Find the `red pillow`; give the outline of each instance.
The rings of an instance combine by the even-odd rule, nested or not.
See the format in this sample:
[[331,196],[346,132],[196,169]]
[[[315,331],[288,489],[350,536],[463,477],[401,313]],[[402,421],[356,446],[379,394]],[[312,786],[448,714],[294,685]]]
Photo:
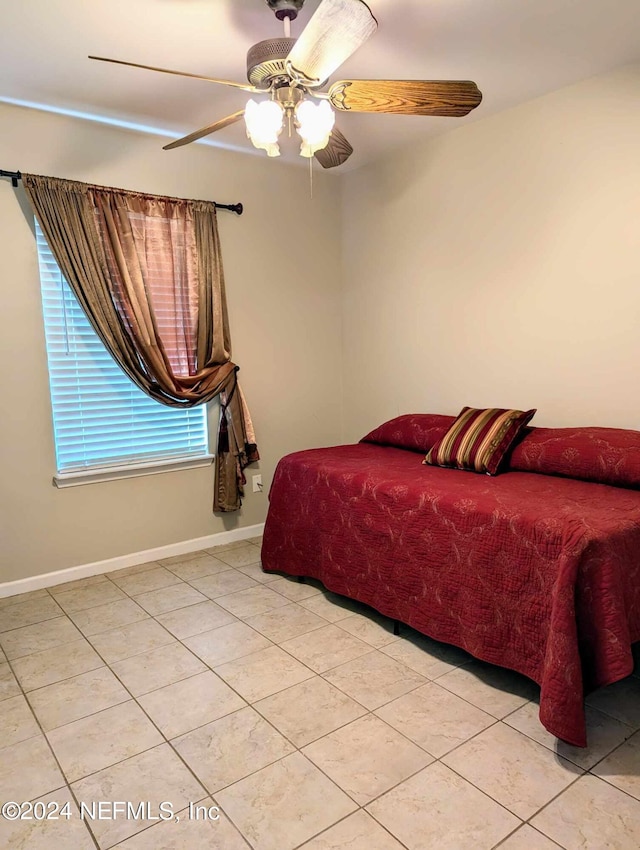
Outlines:
[[365,436],[360,441],[396,447],[424,453],[443,437],[453,422],[455,417],[449,415],[427,414],[404,414],[384,423]]
[[572,428],[531,428],[513,451],[509,461],[510,470],[567,476],[578,479],[631,488],[640,488],[640,431],[599,427],[576,427]]

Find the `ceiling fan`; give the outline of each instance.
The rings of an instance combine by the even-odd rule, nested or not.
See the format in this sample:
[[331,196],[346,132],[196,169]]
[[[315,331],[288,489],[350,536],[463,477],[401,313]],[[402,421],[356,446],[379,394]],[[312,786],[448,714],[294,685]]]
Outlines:
[[280,155],[278,139],[286,123],[291,134],[292,125],[302,139],[300,155],[316,158],[325,169],[343,164],[353,152],[352,146],[335,125],[335,111],[462,117],[479,105],[483,97],[475,82],[467,81],[366,80],[342,80],[335,82],[325,90],[328,79],[377,29],[377,22],[367,4],[361,0],[323,0],[298,39],[290,38],[290,25],[304,5],[305,0],[266,0],[267,4],[284,25],[284,38],[272,38],[258,42],[249,49],[247,56],[247,84],[91,55],[92,59],[198,79],[234,87],[258,96],[258,100],[250,99],[245,108],[164,146],[168,150],[190,143],[245,119],[248,135],[254,145],[272,156]]

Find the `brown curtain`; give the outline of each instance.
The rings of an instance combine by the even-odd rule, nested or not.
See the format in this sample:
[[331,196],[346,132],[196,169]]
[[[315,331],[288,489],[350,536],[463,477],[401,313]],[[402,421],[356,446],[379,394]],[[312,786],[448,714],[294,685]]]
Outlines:
[[235,511],[241,506],[245,466],[259,458],[249,412],[237,381],[238,366],[233,364],[215,203],[167,198],[23,173],[23,185],[57,263],[103,343],[127,375],[149,396],[168,406],[191,407],[221,396],[221,409],[216,456],[214,511]]

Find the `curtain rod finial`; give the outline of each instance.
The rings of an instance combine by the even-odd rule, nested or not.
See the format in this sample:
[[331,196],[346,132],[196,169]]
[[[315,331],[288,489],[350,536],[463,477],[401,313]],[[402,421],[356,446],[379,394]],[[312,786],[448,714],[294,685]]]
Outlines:
[[0,169],[0,177],[7,177],[11,179],[12,187],[17,189],[18,183],[22,176],[20,171],[13,172]]
[[243,214],[244,207],[242,203],[231,204],[227,204],[219,203],[215,202],[216,209],[223,209],[228,210],[234,212],[239,216]]

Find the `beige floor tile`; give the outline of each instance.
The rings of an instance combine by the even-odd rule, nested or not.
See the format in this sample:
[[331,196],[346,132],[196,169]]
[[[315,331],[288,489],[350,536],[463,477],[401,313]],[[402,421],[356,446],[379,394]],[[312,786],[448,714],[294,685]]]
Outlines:
[[93,649],[87,640],[81,637],[82,639],[16,659],[13,663],[14,672],[24,690],[30,691],[104,666],[104,662]]
[[240,829],[256,850],[291,850],[351,813],[356,805],[300,753],[295,753],[220,792],[216,797],[218,803]]
[[170,567],[174,565],[178,565],[207,556],[207,553],[205,549],[201,549],[177,555],[158,559],[157,563],[161,565],[161,566]]
[[132,566],[109,572],[108,575],[112,581],[117,579],[140,574],[141,573],[152,569],[156,569],[161,564],[155,560],[141,564],[133,565]]
[[24,696],[20,694],[0,702],[0,751],[6,747],[40,734],[40,729]]
[[178,821],[170,820],[161,822],[116,845],[115,850],[250,850],[249,846],[229,820],[211,798],[197,802],[193,801],[190,807],[177,813]]
[[186,679],[167,686],[139,698],[140,704],[167,738],[173,738],[218,719],[223,716],[245,707],[245,702],[215,674],[209,670]]
[[270,583],[270,587],[280,593],[288,599],[292,601],[299,601],[317,595],[321,592],[320,588],[310,583],[305,582],[301,583],[296,578],[288,577],[280,577]]
[[495,722],[495,718],[480,710],[434,683],[429,683],[379,709],[374,713],[437,758],[445,754]]
[[192,586],[200,591],[206,596],[212,599],[249,588],[257,586],[256,582],[248,576],[227,566],[225,571],[195,579],[191,582]]
[[359,704],[320,677],[316,676],[255,703],[254,707],[298,747],[302,747],[364,715],[367,711]]
[[112,579],[128,596],[134,596],[151,591],[176,584],[182,581],[176,575],[165,568],[160,566],[155,566],[152,568],[132,575],[122,576],[111,574]]
[[105,574],[100,574],[66,582],[53,586],[48,589],[49,593],[55,597],[66,592],[71,590],[82,589],[103,584],[109,581]]
[[112,582],[101,583],[63,592],[56,596],[56,601],[68,614],[83,610],[89,609],[125,598],[123,591]]
[[0,636],[0,644],[5,652],[8,659],[12,660],[27,655],[64,644],[79,639],[82,635],[68,617],[64,616],[9,631]]
[[25,601],[9,605],[0,610],[0,633],[59,617],[64,613],[55,600],[47,594],[46,595],[31,597]]
[[436,762],[367,806],[367,810],[387,829],[411,850],[489,850],[521,823],[516,817],[441,763]]
[[76,612],[70,615],[73,621],[83,633],[87,637],[147,618],[150,616],[131,599],[125,599],[96,607],[88,610]]
[[348,617],[355,612],[361,613],[367,608],[360,603],[327,591],[322,592],[322,593],[301,601],[301,605],[322,617],[330,622],[337,622]]
[[221,550],[210,552],[216,557],[230,566],[235,567],[245,566],[248,564],[259,562],[260,558],[260,550],[251,544],[246,543],[238,546],[220,551]]
[[[163,744],[78,781],[71,786],[79,801],[88,804],[101,801],[111,801],[148,802],[152,812],[158,814],[160,802],[166,801],[172,803],[175,812],[185,808],[189,802],[204,799],[206,793],[167,743]],[[91,822],[91,827],[102,847],[109,847],[151,825],[151,820],[119,817],[113,819],[95,820]]]
[[326,620],[295,603],[292,603],[255,616],[246,618],[246,623],[276,643],[280,643],[284,641],[326,626]]
[[103,666],[95,670],[45,687],[29,693],[28,698],[33,709],[44,730],[48,731],[99,711],[128,700],[130,696],[110,670]]
[[530,826],[526,824],[524,824],[505,840],[496,850],[558,850],[558,845]]
[[282,648],[300,660],[316,672],[321,673],[373,651],[371,645],[364,642],[344,631],[335,625],[329,624],[320,629],[291,639],[282,643]]
[[586,704],[603,712],[627,724],[635,730],[640,729],[640,680],[636,677],[631,677],[598,690],[586,698]]
[[206,597],[188,584],[182,583],[157,590],[146,592],[135,597],[135,601],[150,614],[154,616],[185,607],[201,602],[206,601]]
[[369,709],[373,710],[427,683],[423,677],[396,661],[376,650],[372,650],[368,654],[333,669],[322,675],[330,682]]
[[339,627],[356,637],[374,647],[379,648],[398,641],[400,637],[393,635],[393,620],[371,611],[370,615],[354,614],[338,622]]
[[313,676],[313,672],[281,649],[275,646],[267,648],[219,666],[215,670],[228,684],[249,702],[254,702],[287,688]]
[[282,577],[281,574],[264,572],[260,562],[259,562],[243,566],[237,567],[238,571],[242,572],[258,582],[267,584],[272,583]]
[[204,551],[215,556],[220,553],[247,546],[248,542],[247,540],[239,540],[233,542],[217,545],[219,546],[209,547]]
[[65,781],[58,768],[44,736],[39,735],[6,747],[0,751],[0,802],[11,801],[20,802],[34,799],[64,786]]
[[640,732],[638,732],[602,761],[593,769],[593,773],[640,801]]
[[543,727],[539,719],[539,704],[531,701],[504,719],[505,723],[547,747],[561,756],[585,769],[589,769],[633,734],[632,729],[619,721],[587,706],[585,710],[587,725],[587,747],[583,748],[572,746],[556,738]]
[[438,684],[461,697],[487,713],[501,719],[529,701],[539,697],[539,688],[531,681],[512,671],[475,661],[458,668],[438,678]]
[[162,737],[135,702],[130,700],[90,716],[78,720],[49,732],[47,736],[68,782],[72,782],[163,743]]
[[[125,783],[110,773],[128,764],[130,781],[140,789],[171,778],[172,769],[141,758],[164,747],[164,736],[188,749],[200,779],[212,775],[221,822],[104,821],[96,827],[104,850],[250,850],[434,850],[550,850],[554,847],[629,850],[640,847],[640,731],[640,678],[631,678],[588,697],[588,749],[574,748],[556,740],[538,722],[537,687],[519,675],[472,660],[462,650],[435,642],[403,626],[399,640],[391,634],[392,623],[365,606],[281,575],[263,573],[258,560],[237,568],[200,552],[119,572],[120,581],[164,582],[170,572],[172,583],[139,591],[147,599],[187,599],[185,606],[151,616],[128,597],[95,606],[96,591],[111,584],[104,576],[70,582],[50,590],[69,605],[94,604],[65,617],[49,593],[39,590],[0,604],[0,631],[9,612],[17,626],[0,634],[0,794],[64,799],[64,780],[4,656],[5,649],[31,691],[27,696],[70,780],[77,785],[102,777],[94,798],[147,800],[142,791],[119,794]],[[74,814],[73,822],[56,821],[60,831],[0,820],[0,846],[45,850],[64,842],[64,850],[88,850],[94,846],[86,825]],[[366,646],[363,654],[318,675],[285,650],[317,640],[319,656],[355,642]],[[139,671],[132,665],[129,682],[146,682],[137,704],[104,665],[81,674],[83,654],[115,666],[149,655]],[[229,572],[250,586],[190,604],[197,581],[214,581]],[[188,799],[201,802],[209,793],[177,757],[173,766],[196,790]],[[351,807],[343,814],[325,814],[326,788]],[[185,670],[180,662],[191,657],[189,650],[215,669]],[[315,593],[294,603],[284,593],[308,587]],[[90,634],[97,656],[77,631],[76,624]],[[178,806],[171,790],[156,797]],[[48,676],[71,678],[41,686]],[[235,813],[225,817],[226,794]],[[597,776],[581,777],[583,767]],[[234,549],[253,545],[241,540]]]
[[272,646],[269,640],[242,622],[236,622],[189,638],[184,638],[184,644],[210,667],[214,667]]
[[302,752],[362,807],[367,803],[431,763],[433,758],[377,717],[368,715],[353,722],[305,747]]
[[442,761],[522,819],[528,819],[581,774],[581,768],[557,756],[551,757],[546,748],[508,726],[497,723],[443,758]]
[[248,543],[249,542],[261,548],[263,540],[263,535],[258,535],[260,536],[253,537],[248,539]]
[[429,679],[434,679],[470,661],[471,657],[464,651],[456,647],[440,643],[411,630],[405,635],[406,628],[401,626],[401,635],[400,640],[382,648],[383,652],[398,661]]
[[[46,812],[52,815],[57,814],[57,818],[10,821],[0,818],[0,847],[22,850],[82,850],[95,850],[95,845],[84,822],[80,817],[78,809],[68,788],[62,788],[38,799],[46,808]],[[66,817],[66,811],[70,816]]]
[[205,553],[201,553],[200,555],[186,562],[180,562],[170,565],[165,565],[182,580],[189,582],[208,575],[212,575],[229,570],[229,566],[218,559]]
[[568,850],[636,850],[640,845],[640,802],[600,779],[586,774],[564,792],[532,820],[531,825],[545,834]]
[[90,641],[107,663],[111,664],[176,642],[174,637],[155,620],[147,618],[90,637]]
[[112,664],[112,669],[134,696],[138,696],[160,688],[204,671],[206,666],[182,645],[177,642]]
[[208,600],[157,616],[157,620],[177,638],[182,639],[189,637],[236,622],[236,618],[211,600]]
[[26,592],[21,594],[16,594],[4,597],[0,597],[0,614],[5,609],[11,606],[36,599],[50,596],[49,595],[47,589],[38,589],[38,590]]
[[11,698],[19,694],[20,694],[20,688],[17,681],[14,676],[8,663],[6,662],[0,662],[0,701]]
[[361,810],[351,815],[303,845],[299,850],[406,850],[403,846],[387,832],[365,811]]
[[174,747],[208,790],[213,793],[284,757],[294,751],[294,747],[255,711],[248,707],[225,716],[172,741]]
[[217,598],[217,603],[239,618],[246,618],[279,608],[289,604],[288,600],[280,594],[270,589],[272,585],[258,585],[248,589]]

